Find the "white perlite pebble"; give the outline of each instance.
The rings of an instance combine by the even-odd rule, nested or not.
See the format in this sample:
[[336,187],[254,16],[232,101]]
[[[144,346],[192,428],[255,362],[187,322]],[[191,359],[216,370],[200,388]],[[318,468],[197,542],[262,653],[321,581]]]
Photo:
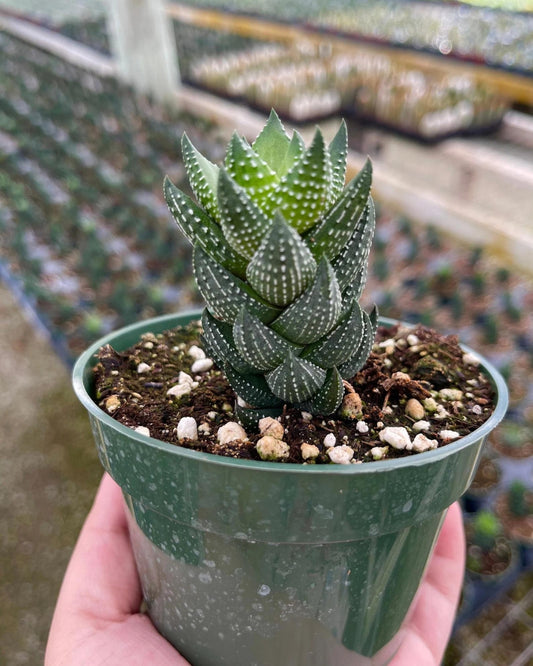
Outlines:
[[217,418],[218,414],[216,411],[211,411],[207,413],[207,417],[211,420],[215,420]]
[[140,374],[148,372],[151,370],[151,366],[145,362],[141,362],[137,367],[137,373]]
[[190,393],[192,389],[192,385],[187,383],[179,384],[172,387],[167,391],[166,396],[173,396],[179,398]]
[[423,404],[424,408],[429,412],[432,413],[436,411],[438,406],[437,403],[434,398],[430,397],[429,397],[425,399],[424,398]]
[[181,384],[188,384],[192,385],[195,383],[193,379],[189,374],[184,372],[185,371],[180,371],[178,378],[178,383]]
[[480,362],[478,357],[475,354],[468,352],[464,354],[462,359],[464,364],[469,365],[478,366]]
[[301,452],[303,460],[313,460],[319,456],[319,450],[317,446],[304,442],[301,446]]
[[388,426],[379,432],[379,437],[381,441],[389,444],[398,450],[411,449],[412,445],[408,432],[405,427],[394,427]]
[[268,435],[276,438],[282,441],[284,434],[284,429],[279,421],[271,417],[265,417],[259,420],[259,432],[264,436]]
[[406,339],[408,344],[412,347],[413,346],[418,345],[420,341],[418,337],[417,336],[413,334],[409,334]]
[[384,458],[388,452],[389,448],[389,446],[385,446],[383,447],[374,447],[370,450],[370,454],[371,454],[374,460],[380,460]]
[[449,415],[449,412],[442,406],[444,405],[437,405],[437,409],[434,418],[440,420],[446,419]]
[[198,360],[206,358],[206,355],[203,349],[202,349],[196,345],[192,345],[189,349],[188,351],[188,355],[195,360]]
[[460,401],[463,397],[463,393],[461,390],[452,388],[446,388],[439,391],[439,397],[444,400],[453,401]]
[[206,435],[210,434],[211,430],[210,426],[209,424],[204,422],[205,423],[201,423],[198,427],[198,432],[201,434]]
[[418,433],[419,432],[426,430],[428,430],[431,426],[430,422],[425,420],[421,420],[416,422],[415,422],[412,427],[414,431]]
[[248,439],[247,435],[245,431],[240,424],[233,422],[229,422],[219,428],[217,432],[217,438],[220,444],[226,444],[232,441],[238,440],[247,441]]
[[450,430],[443,430],[438,433],[438,434],[441,439],[448,442],[459,438],[461,436],[458,432]]
[[337,464],[349,464],[353,458],[354,452],[352,448],[346,445],[342,445],[340,446],[330,447],[327,452],[330,459],[332,463]]
[[412,445],[412,450],[418,452],[422,452],[433,449],[437,448],[438,444],[437,440],[429,439],[425,434],[419,433],[414,439]]
[[271,461],[275,461],[287,459],[289,456],[290,447],[286,442],[268,435],[259,439],[255,447],[262,460]]
[[191,369],[191,373],[200,373],[205,372],[209,370],[213,367],[213,360],[209,358],[203,358],[198,360],[197,360],[192,364]]
[[481,406],[477,404],[473,406],[471,410],[472,412],[473,413],[477,415],[481,415],[483,411]]
[[134,431],[138,433],[149,437],[150,436],[150,432],[148,428],[144,426],[138,426],[134,428]]
[[357,423],[356,428],[357,431],[362,434],[365,434],[369,432],[369,428],[366,422],[361,420]]
[[334,434],[332,433],[328,433],[324,438],[323,443],[325,447],[334,447],[336,443],[336,438]]
[[198,432],[196,420],[192,417],[182,417],[178,423],[176,430],[177,436],[179,441],[187,439],[194,441],[198,439]]
[[306,422],[310,422],[312,419],[312,414],[308,412],[304,411],[302,411],[301,414],[302,419]]

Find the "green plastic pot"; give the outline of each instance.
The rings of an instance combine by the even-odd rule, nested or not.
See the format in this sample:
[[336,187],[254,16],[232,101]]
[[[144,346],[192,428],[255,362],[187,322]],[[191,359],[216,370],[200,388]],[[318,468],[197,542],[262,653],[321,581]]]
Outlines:
[[355,465],[306,466],[232,459],[184,449],[138,434],[105,414],[93,401],[92,368],[98,348],[107,342],[120,351],[130,347],[145,332],[157,333],[199,317],[199,311],[157,318],[124,328],[99,340],[80,357],[73,371],[74,390],[88,411],[102,465],[122,488],[127,505],[131,539],[149,613],[156,628],[195,666],[354,666],[387,664],[402,642],[401,627],[409,611],[448,507],[462,495],[472,480],[485,437],[503,417],[507,406],[507,391],[501,376],[487,363],[482,363],[498,394],[496,409],[488,421],[473,433],[442,448],[397,460]]

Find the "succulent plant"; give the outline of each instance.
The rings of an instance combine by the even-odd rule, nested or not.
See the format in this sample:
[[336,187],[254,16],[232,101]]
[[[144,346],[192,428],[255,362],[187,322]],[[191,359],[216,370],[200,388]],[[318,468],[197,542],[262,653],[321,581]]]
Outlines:
[[205,348],[223,371],[240,400],[239,417],[248,414],[249,419],[280,413],[283,404],[296,405],[316,414],[331,414],[338,408],[344,393],[343,379],[350,379],[364,364],[372,348],[377,322],[376,307],[369,316],[357,303],[366,280],[368,256],[375,226],[375,212],[370,193],[372,170],[369,160],[345,188],[347,133],[344,121],[329,146],[318,127],[308,148],[297,131],[289,138],[274,110],[252,146],[235,132],[228,146],[224,164],[219,168],[200,154],[184,133],[182,141],[184,164],[198,204],[165,178],[165,198],[178,225],[194,246],[193,264],[196,281],[207,306],[202,315]]

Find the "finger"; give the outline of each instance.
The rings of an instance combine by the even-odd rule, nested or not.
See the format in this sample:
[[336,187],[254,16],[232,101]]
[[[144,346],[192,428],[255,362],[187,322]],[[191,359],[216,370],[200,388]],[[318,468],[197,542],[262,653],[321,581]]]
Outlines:
[[120,621],[130,614],[138,611],[141,603],[142,595],[129,538],[126,520],[124,502],[121,491],[117,484],[106,474],[103,478],[92,508],[80,534],[65,576],[58,602],[58,610],[64,609],[69,615],[82,614],[109,621]]

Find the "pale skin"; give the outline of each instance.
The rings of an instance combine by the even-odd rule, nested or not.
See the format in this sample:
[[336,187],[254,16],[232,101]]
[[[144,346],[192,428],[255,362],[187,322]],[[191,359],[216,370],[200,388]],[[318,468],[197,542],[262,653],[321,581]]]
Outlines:
[[[120,489],[109,476],[105,475],[80,535],[63,581],[50,632],[45,659],[45,666],[156,666],[188,666],[188,662],[158,633],[147,616],[139,612],[142,594],[128,535],[124,505]],[[464,573],[465,545],[463,526],[460,508],[456,503],[449,510],[408,626],[405,639],[390,666],[438,666],[441,662],[454,619]]]

